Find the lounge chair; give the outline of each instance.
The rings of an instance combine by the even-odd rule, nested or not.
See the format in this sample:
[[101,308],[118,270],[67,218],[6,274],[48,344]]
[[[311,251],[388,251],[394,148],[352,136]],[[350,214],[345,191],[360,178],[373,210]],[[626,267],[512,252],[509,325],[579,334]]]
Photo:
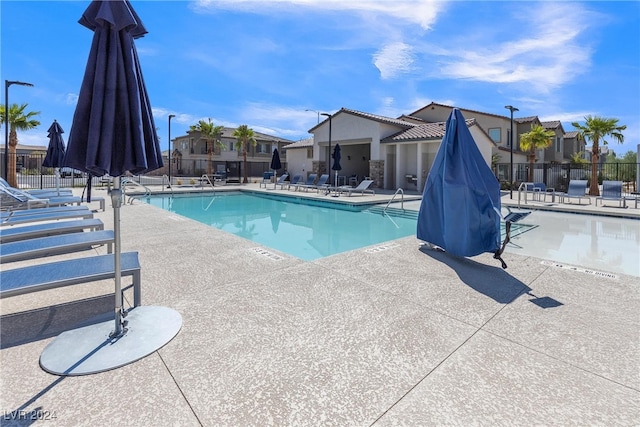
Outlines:
[[80,218],[89,219],[93,218],[93,212],[84,206],[83,209],[79,209],[57,212],[49,212],[45,211],[46,208],[34,210],[32,215],[16,215],[3,218],[0,222],[0,226],[4,227],[5,226],[35,222],[50,221],[65,219],[75,219]]
[[263,172],[263,177],[261,183],[260,181],[259,187],[263,187],[264,185],[265,189],[269,183],[272,183],[271,179],[273,176],[273,172]]
[[590,204],[590,197],[586,196],[587,182],[586,180],[570,180],[567,192],[565,193],[555,193],[559,196],[562,203],[566,203],[566,199],[569,199],[569,203],[571,198],[577,198],[580,205],[582,199],[588,200],[588,204]]
[[293,176],[290,181],[284,181],[281,185],[280,183],[280,188],[283,190],[285,187],[285,185],[287,189],[289,189],[291,185],[297,185],[302,178],[302,175],[298,174],[297,174]]
[[[73,259],[18,268],[0,271],[0,299],[39,291],[95,281],[115,278],[114,255],[108,254]],[[126,252],[121,254],[120,264],[122,277],[133,276],[133,282],[131,286],[123,287],[122,292],[132,287],[134,288],[134,306],[139,306],[141,302],[141,281],[140,266],[137,252]]]
[[104,230],[104,224],[100,219],[86,219],[66,221],[62,221],[47,223],[41,223],[22,226],[8,227],[0,227],[0,243],[6,243],[23,240],[49,236],[81,232],[85,230],[93,231]]
[[280,185],[282,189],[282,186],[285,185],[286,181],[289,176],[288,174],[282,174],[275,183],[274,186],[274,190],[279,185]]
[[0,244],[0,263],[5,263],[25,260],[39,257],[55,255],[90,249],[94,246],[103,245],[107,245],[107,251],[111,254],[114,241],[114,234],[113,230],[103,230],[99,231],[74,233],[57,236],[51,236]]
[[366,192],[375,196],[375,190],[368,188],[373,184],[374,180],[364,180],[356,187],[342,186],[337,189],[342,193],[343,192],[350,196],[354,193],[359,193],[363,196]]
[[329,174],[322,174],[318,180],[317,183],[310,185],[306,185],[302,187],[306,191],[313,189],[317,190],[318,194],[321,190],[325,190],[329,187],[327,183],[329,178]]
[[600,196],[596,197],[595,204],[597,207],[599,199],[601,201],[601,205],[603,205],[604,201],[618,201],[620,207],[626,207],[626,203],[625,199],[622,195],[622,181],[614,181],[604,180],[602,187],[602,192]]
[[298,183],[294,185],[290,185],[293,186],[296,192],[297,191],[304,187],[313,186],[315,181],[317,177],[317,174],[311,173],[307,178],[306,182],[302,183],[298,182]]
[[51,214],[64,212],[77,211],[85,211],[90,209],[86,206],[80,205],[72,205],[68,206],[64,206],[46,207],[34,209],[24,209],[0,212],[0,221],[13,217],[26,216],[39,215],[44,213]]
[[38,197],[21,190],[11,187],[0,186],[0,191],[10,196],[20,203],[27,207],[28,209],[39,206],[59,206],[71,204],[75,204],[80,205],[81,201],[81,197],[67,195],[57,196]]

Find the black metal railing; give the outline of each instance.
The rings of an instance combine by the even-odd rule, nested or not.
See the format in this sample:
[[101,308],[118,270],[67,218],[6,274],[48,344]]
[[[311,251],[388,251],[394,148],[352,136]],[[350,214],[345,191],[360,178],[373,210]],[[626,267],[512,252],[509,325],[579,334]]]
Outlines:
[[[549,188],[553,188],[557,191],[567,191],[569,180],[586,180],[590,183],[592,174],[591,170],[592,164],[561,164],[535,163],[532,168],[534,173],[530,174],[530,163],[514,163],[513,189],[517,189],[522,182],[542,182]],[[637,179],[640,167],[640,163],[603,163],[597,165],[597,177],[599,185],[605,180],[622,181],[624,193],[634,193],[638,192]],[[498,163],[493,166],[494,173],[502,185],[503,189],[509,189],[509,163]]]

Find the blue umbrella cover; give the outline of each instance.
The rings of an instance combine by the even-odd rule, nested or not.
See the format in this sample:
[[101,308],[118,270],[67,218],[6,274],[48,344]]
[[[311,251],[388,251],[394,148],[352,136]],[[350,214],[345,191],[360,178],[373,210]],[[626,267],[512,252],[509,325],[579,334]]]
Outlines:
[[156,169],[163,165],[161,152],[149,101],[133,38],[142,37],[147,31],[128,1],[119,1],[94,1],[88,7],[79,22],[94,32],[92,44],[74,115],[64,162],[66,166],[100,176],[107,174],[116,177],[128,172],[137,174]]
[[64,143],[62,135],[64,131],[56,120],[54,121],[48,130],[48,134],[49,142],[46,155],[41,166],[47,167],[58,168],[63,166],[65,151]]
[[446,131],[427,179],[420,208],[416,235],[419,239],[437,246],[452,254],[460,256],[473,256],[485,252],[496,252],[500,247],[500,190],[499,183],[482,156],[469,130],[462,113],[457,109],[453,109],[446,123]]
[[341,163],[340,165],[341,157],[341,148],[339,144],[336,144],[332,157],[333,157],[333,164],[331,168],[333,170],[338,171],[342,170]]
[[278,150],[277,148],[273,150],[273,152],[272,157],[270,165],[270,169],[274,170],[278,170],[282,168],[282,166]]

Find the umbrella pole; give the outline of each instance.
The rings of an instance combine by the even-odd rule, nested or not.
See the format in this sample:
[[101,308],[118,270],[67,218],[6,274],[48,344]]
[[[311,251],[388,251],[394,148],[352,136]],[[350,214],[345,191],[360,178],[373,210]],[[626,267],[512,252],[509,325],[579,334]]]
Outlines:
[[114,177],[113,188],[111,192],[112,204],[114,211],[114,261],[115,283],[115,329],[110,336],[112,338],[118,338],[127,331],[122,326],[127,324],[123,320],[121,281],[121,241],[120,218],[120,211],[122,200],[121,181],[121,177]]
[[59,168],[55,168],[55,177],[56,181],[57,195],[60,196],[60,170]]

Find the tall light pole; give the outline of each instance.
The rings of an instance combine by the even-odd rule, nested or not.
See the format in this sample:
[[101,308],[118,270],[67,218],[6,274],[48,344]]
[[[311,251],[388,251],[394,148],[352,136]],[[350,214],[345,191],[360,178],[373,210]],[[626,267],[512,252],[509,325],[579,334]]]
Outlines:
[[10,86],[14,84],[24,86],[33,86],[33,84],[19,81],[13,81],[5,80],[5,142],[4,165],[4,179],[8,181],[8,157],[9,135],[9,115],[10,109],[9,105],[8,90]]
[[331,152],[332,132],[332,115],[331,115],[327,113],[320,113],[320,114],[329,118],[329,155],[327,159],[328,167],[326,172],[330,173],[331,163],[330,158],[331,160]]
[[175,115],[171,114],[168,117],[168,160],[169,164],[168,171],[168,175],[169,187],[171,187],[171,119],[175,117]]
[[306,109],[305,111],[309,112],[313,112],[317,113],[317,123],[319,123],[320,118],[319,118],[321,113],[318,111],[310,109]]
[[519,111],[519,109],[510,105],[504,107],[510,111],[510,169],[509,173],[510,185],[510,199],[513,199],[513,115],[514,111]]

